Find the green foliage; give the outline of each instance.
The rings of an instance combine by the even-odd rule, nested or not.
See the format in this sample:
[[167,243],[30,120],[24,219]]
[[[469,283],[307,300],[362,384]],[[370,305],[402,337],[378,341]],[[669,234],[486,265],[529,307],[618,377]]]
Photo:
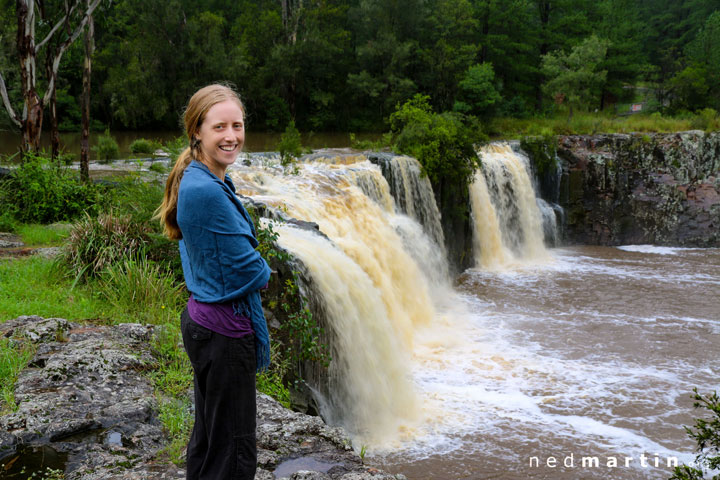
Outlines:
[[484,140],[478,124],[471,118],[455,112],[434,113],[429,103],[429,97],[418,94],[398,108],[390,117],[392,130],[396,137],[395,145],[398,152],[415,157],[420,163],[424,172],[435,186],[442,181],[455,185],[457,189],[464,189],[468,184],[474,171],[479,165],[474,145]]
[[487,63],[473,65],[468,69],[463,78],[459,83],[459,93],[453,109],[459,112],[480,117],[489,117],[500,102],[502,98],[495,85],[495,76],[492,65],[493,64]]
[[607,52],[609,42],[594,35],[586,39],[567,53],[560,51],[549,53],[542,57],[542,71],[548,80],[543,87],[545,92],[558,103],[568,104],[571,118],[573,113],[573,108],[586,108],[590,106],[591,102],[599,96],[600,90],[606,78],[607,71],[601,69]]
[[171,322],[171,318],[166,318],[168,314],[172,317],[186,300],[183,285],[177,285],[172,275],[162,271],[160,267],[142,256],[135,258],[126,258],[118,262],[107,265],[100,274],[99,291],[107,300],[111,304],[139,319],[144,323],[151,323],[158,321],[165,323]]
[[162,182],[155,179],[144,178],[139,172],[132,172],[127,175],[110,178],[113,188],[109,193],[111,207],[106,208],[106,212],[112,210],[115,215],[127,215],[136,223],[146,225],[158,234],[162,232],[159,222],[152,220],[155,210],[162,200],[164,191],[164,186]]
[[145,246],[149,241],[148,236],[149,232],[147,226],[135,222],[130,215],[116,216],[111,213],[103,213],[94,218],[88,215],[74,225],[59,261],[75,279],[99,276],[103,270],[118,262],[128,259],[135,258],[142,253]]
[[278,401],[287,408],[291,407],[289,390],[284,381],[290,369],[290,360],[278,347],[277,343],[273,342],[271,345],[271,363],[270,368],[266,371],[257,375],[256,380],[256,387],[259,392],[266,394],[270,396]]
[[95,153],[98,159],[103,161],[107,161],[119,158],[119,147],[117,142],[111,135],[108,128],[103,134],[98,136],[96,144],[91,150]]
[[671,132],[684,131],[699,127],[692,127],[693,122],[699,123],[703,121],[696,119],[697,115],[693,114],[672,117],[656,112],[650,115],[641,114],[619,117],[606,114],[584,113],[576,113],[568,123],[567,116],[559,114],[551,117],[533,118],[495,118],[488,125],[488,130],[491,136],[506,139],[520,139],[525,136],[534,136],[549,133],[556,135],[591,134],[599,132],[610,133],[657,132]]
[[61,271],[54,266],[53,261],[36,255],[28,257],[4,260],[0,260],[0,322],[23,315],[32,314],[47,317],[60,317],[75,321],[91,319],[108,318],[114,309],[100,298],[94,289],[86,285],[78,285],[73,288],[72,279],[63,276]]
[[21,236],[23,243],[28,246],[60,246],[69,235],[71,229],[71,225],[66,223],[58,223],[49,225],[27,224],[20,225],[17,229],[17,233]]
[[103,194],[105,187],[81,181],[76,171],[58,167],[51,163],[49,159],[31,154],[24,156],[24,162],[17,168],[13,170],[9,178],[0,185],[0,209],[12,213],[13,217],[20,222],[41,223],[49,223],[72,220],[87,212],[91,214],[96,213],[104,202]]
[[35,351],[32,344],[23,341],[19,339],[12,339],[0,336],[0,413],[4,414],[17,408],[14,397],[14,386],[21,370],[25,368],[29,361],[33,358]]
[[293,120],[287,126],[283,134],[282,134],[277,148],[280,154],[282,167],[288,167],[294,165],[296,162],[298,157],[303,154],[303,149],[301,141],[300,133],[297,129]]
[[167,171],[166,167],[161,163],[152,163],[148,169],[150,171],[161,174],[166,173]]
[[143,138],[138,138],[133,141],[130,145],[130,151],[135,154],[141,153],[151,155],[155,154],[153,153],[161,146],[157,142]]
[[547,172],[555,168],[557,163],[557,137],[546,130],[543,135],[523,137],[520,143],[521,147],[529,156],[539,175],[543,175]]
[[171,166],[174,165],[180,155],[188,146],[188,139],[184,136],[180,136],[173,140],[167,142],[162,145],[161,149],[166,152],[169,156],[171,160]]
[[375,141],[369,140],[358,140],[356,134],[352,133],[349,134],[351,148],[359,150],[363,150],[380,151],[392,147],[392,132],[384,133],[381,138]]
[[[703,409],[711,415],[710,419],[699,418],[695,420],[694,428],[684,427],[690,437],[696,441],[698,454],[695,459],[695,466],[683,465],[675,468],[674,473],[670,480],[700,480],[706,478],[704,474],[710,471],[717,471],[720,467],[720,398],[716,392],[703,396],[699,394],[695,387],[693,397],[694,401],[693,408],[698,409]],[[720,475],[713,475],[712,479],[717,480]]]
[[[19,225],[12,212],[7,210],[0,214],[0,232],[15,232]],[[2,188],[0,185],[0,194],[2,194]]]

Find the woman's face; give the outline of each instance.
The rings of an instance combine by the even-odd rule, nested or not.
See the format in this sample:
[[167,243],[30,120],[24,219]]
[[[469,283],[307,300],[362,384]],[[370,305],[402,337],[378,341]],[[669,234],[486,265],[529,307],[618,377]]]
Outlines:
[[243,110],[236,101],[229,99],[214,105],[208,110],[196,136],[199,141],[207,165],[214,174],[222,179],[228,166],[233,164],[243,146],[245,133],[244,128]]

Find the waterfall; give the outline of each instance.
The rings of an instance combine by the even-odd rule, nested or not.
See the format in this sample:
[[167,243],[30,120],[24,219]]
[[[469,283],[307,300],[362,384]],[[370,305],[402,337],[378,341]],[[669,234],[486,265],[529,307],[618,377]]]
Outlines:
[[541,260],[547,258],[548,254],[544,245],[543,220],[528,171],[527,159],[514,152],[509,145],[495,143],[484,147],[479,153],[483,167],[476,172],[470,187],[470,195],[474,237],[474,251],[476,266],[482,268],[500,268],[512,263]]
[[379,165],[389,185],[399,211],[418,221],[437,245],[444,246],[445,242],[441,224],[441,217],[435,201],[434,195],[428,177],[422,175],[419,163],[413,158],[388,154],[374,153],[369,157],[370,161]]
[[355,436],[374,445],[400,438],[412,429],[421,414],[410,377],[409,357],[413,349],[414,335],[418,328],[430,325],[436,314],[433,295],[439,284],[448,284],[447,266],[443,251],[415,219],[397,211],[389,187],[378,166],[366,161],[349,164],[317,161],[298,165],[298,175],[284,175],[275,168],[237,165],[229,172],[240,194],[247,195],[295,219],[317,223],[321,233],[285,225],[276,226],[279,244],[303,262],[327,314],[326,325],[334,342],[328,392],[331,398],[319,401],[323,416],[345,427]]

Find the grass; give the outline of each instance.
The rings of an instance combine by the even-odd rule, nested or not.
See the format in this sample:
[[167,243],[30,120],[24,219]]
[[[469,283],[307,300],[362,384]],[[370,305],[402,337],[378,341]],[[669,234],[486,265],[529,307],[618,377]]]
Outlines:
[[581,134],[651,132],[673,132],[697,129],[709,131],[720,129],[720,119],[715,112],[703,112],[698,115],[687,114],[682,116],[676,117],[663,116],[658,113],[623,116],[617,116],[604,113],[576,113],[569,122],[566,114],[559,114],[552,117],[519,119],[515,118],[495,118],[487,126],[489,135],[494,138],[515,139],[530,135],[564,135]]
[[70,233],[71,228],[70,224],[57,223],[51,225],[29,224],[23,224],[19,226],[16,233],[21,237],[26,246],[41,246],[45,247],[56,246],[60,246]]
[[96,291],[90,285],[77,285],[73,289],[71,280],[60,273],[52,261],[38,256],[32,256],[13,259],[0,259],[0,322],[24,315],[37,315],[45,317],[59,317],[74,321],[87,321],[111,323],[111,318],[121,313],[117,309],[100,298]]
[[0,415],[17,409],[14,397],[14,386],[20,372],[28,363],[34,355],[34,349],[32,345],[22,342],[4,337],[0,337]]

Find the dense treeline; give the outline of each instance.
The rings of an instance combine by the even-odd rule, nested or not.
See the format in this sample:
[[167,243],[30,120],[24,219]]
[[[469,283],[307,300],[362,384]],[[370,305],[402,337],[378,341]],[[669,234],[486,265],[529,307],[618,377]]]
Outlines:
[[[207,0],[104,0],[95,13],[95,52],[93,60],[92,115],[95,122],[117,129],[177,128],[180,112],[193,90],[212,81],[226,80],[235,84],[245,100],[253,130],[282,130],[293,118],[300,130],[387,131],[389,118],[396,106],[418,94],[428,95],[434,111],[456,111],[483,119],[495,116],[522,117],[547,114],[559,108],[581,110],[609,109],[641,98],[652,108],[670,111],[720,109],[720,4],[712,0]],[[83,53],[82,42],[75,42],[63,57],[58,79],[58,113],[61,129],[79,128]],[[11,101],[22,104],[16,40],[17,22],[15,1],[1,0],[0,71],[4,75]],[[39,38],[53,25],[48,20],[37,25]],[[0,122],[7,128],[12,127],[3,112]]]

